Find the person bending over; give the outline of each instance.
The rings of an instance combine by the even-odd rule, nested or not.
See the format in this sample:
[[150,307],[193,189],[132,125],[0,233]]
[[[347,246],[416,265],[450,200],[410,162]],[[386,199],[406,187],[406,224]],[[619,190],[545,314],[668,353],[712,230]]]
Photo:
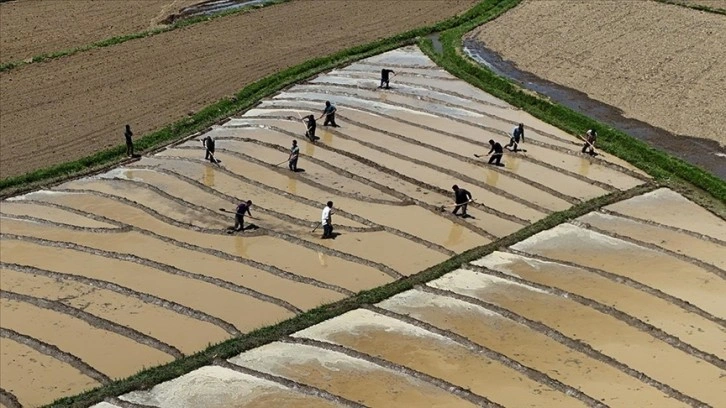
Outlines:
[[456,215],[461,208],[462,212],[462,217],[467,217],[467,208],[468,204],[472,199],[471,193],[464,189],[458,187],[458,185],[454,185],[452,188],[454,192],[456,205],[452,213]]
[[503,155],[503,148],[501,144],[490,139],[489,143],[491,146],[491,148],[487,155],[494,153],[489,159],[488,162],[490,164],[494,164],[498,166],[503,166],[501,159]]

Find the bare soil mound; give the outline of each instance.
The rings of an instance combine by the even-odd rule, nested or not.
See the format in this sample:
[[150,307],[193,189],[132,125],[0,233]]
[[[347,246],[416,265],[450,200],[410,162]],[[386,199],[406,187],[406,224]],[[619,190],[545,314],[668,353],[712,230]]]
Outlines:
[[625,116],[641,120],[681,135],[713,139],[722,144],[726,144],[726,83],[726,47],[726,19],[719,15],[653,2],[600,1],[592,2],[548,1],[526,2],[471,34],[523,69],[543,78],[584,92],[593,98],[622,109]]
[[44,1],[15,1],[0,3],[0,63],[24,59],[44,53],[49,53],[90,44],[104,39],[146,30],[156,26],[167,17],[185,7],[201,2],[203,0],[142,0],[108,1],[80,0],[66,1],[46,0]]
[[107,48],[95,50],[41,64],[32,64],[0,74],[0,151],[0,175],[7,177],[75,159],[123,142],[123,126],[128,122],[138,135],[157,129],[226,96],[263,77],[311,59],[448,18],[472,7],[477,0],[451,0],[443,8],[440,1],[406,1],[391,7],[382,7],[379,1],[360,1],[351,2],[331,1],[292,2],[240,15],[236,15]]

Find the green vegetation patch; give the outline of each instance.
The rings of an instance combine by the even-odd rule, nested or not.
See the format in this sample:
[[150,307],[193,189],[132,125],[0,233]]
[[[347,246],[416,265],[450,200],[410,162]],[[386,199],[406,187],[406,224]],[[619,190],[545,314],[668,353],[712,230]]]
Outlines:
[[726,8],[716,8],[708,6],[695,3],[688,3],[683,1],[677,0],[653,0],[661,3],[679,6],[696,10],[701,11],[708,12],[716,14],[726,15]]
[[[613,128],[522,88],[506,78],[497,75],[490,70],[471,60],[463,54],[461,47],[463,35],[480,25],[496,17],[502,13],[493,13],[441,33],[439,39],[443,49],[442,55],[436,52],[430,39],[421,40],[419,45],[424,52],[439,65],[455,76],[490,94],[526,111],[534,116],[571,134],[583,135],[588,128],[598,128],[598,148],[625,160],[644,171],[659,181],[684,181],[708,193],[721,202],[726,202],[726,182],[702,169],[654,148],[639,140]],[[520,0],[502,0],[494,9],[508,9],[518,4]]]

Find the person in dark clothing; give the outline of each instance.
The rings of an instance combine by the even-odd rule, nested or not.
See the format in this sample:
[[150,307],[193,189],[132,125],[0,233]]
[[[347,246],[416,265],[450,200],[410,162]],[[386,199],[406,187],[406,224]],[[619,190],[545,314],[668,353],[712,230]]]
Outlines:
[[465,217],[467,216],[467,208],[468,204],[472,199],[471,193],[464,189],[458,187],[458,185],[454,185],[452,188],[454,192],[455,196],[455,201],[456,205],[452,213],[456,215],[461,208],[462,212],[462,216]]
[[[586,133],[587,138],[585,143],[582,149],[582,153],[587,153],[591,155],[591,156],[595,156],[596,154],[594,147],[596,142],[597,137],[597,133],[595,129],[589,129]],[[589,147],[589,152],[587,151]]]
[[125,131],[124,134],[127,148],[126,151],[127,156],[132,157],[134,153],[134,149],[132,139],[133,133],[131,130],[130,125],[127,124],[125,127]]
[[337,109],[329,102],[331,101],[326,101],[326,106],[323,112],[323,113],[319,119],[325,116],[325,120],[323,126],[328,126],[329,124],[334,127],[340,127],[336,124],[335,119],[335,113]]
[[298,171],[297,170],[297,165],[299,154],[299,148],[296,140],[293,140],[293,142],[290,153],[289,160],[289,169],[294,172]]
[[251,218],[250,208],[252,205],[252,200],[247,200],[246,202],[240,203],[237,207],[235,214],[235,226],[231,228],[230,232],[235,231],[233,232],[244,231],[244,217],[246,212]]
[[498,166],[505,166],[501,163],[501,159],[503,155],[503,148],[501,144],[490,139],[489,143],[491,146],[491,150],[486,154],[489,155],[494,151],[494,155],[491,156],[488,162],[490,164],[494,164]]
[[205,160],[209,160],[211,162],[216,163],[216,159],[214,157],[215,145],[215,141],[211,134],[209,134],[204,138],[202,139],[202,143],[206,148]]
[[379,88],[384,88],[384,83],[385,85],[385,89],[389,89],[389,74],[394,74],[395,76],[395,72],[393,70],[387,69],[386,70],[385,68],[381,70],[381,82]]
[[332,238],[333,228],[332,221],[333,201],[328,201],[322,212],[323,235],[322,237],[323,239]]
[[311,114],[303,118],[303,123],[305,123],[307,127],[306,136],[308,139],[314,142],[317,138],[315,135],[316,127],[316,121],[315,116]]
[[512,135],[509,144],[505,146],[505,147],[514,152],[518,152],[518,145],[520,142],[520,138],[522,143],[524,142],[524,127],[521,122],[518,126],[513,129]]

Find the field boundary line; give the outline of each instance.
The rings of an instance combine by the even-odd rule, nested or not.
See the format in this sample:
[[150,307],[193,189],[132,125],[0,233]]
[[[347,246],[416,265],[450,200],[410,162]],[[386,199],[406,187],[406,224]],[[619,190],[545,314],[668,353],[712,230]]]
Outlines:
[[285,3],[292,0],[270,0],[266,2],[245,6],[238,9],[217,12],[205,15],[183,19],[163,27],[107,38],[88,44],[62,50],[49,52],[40,54],[21,60],[10,61],[0,64],[0,73],[8,71],[28,65],[41,62],[45,62],[63,57],[71,56],[80,53],[96,49],[108,47],[121,44],[133,40],[146,38],[197,24],[214,20],[218,18],[239,14],[243,14],[260,9],[279,4]]

